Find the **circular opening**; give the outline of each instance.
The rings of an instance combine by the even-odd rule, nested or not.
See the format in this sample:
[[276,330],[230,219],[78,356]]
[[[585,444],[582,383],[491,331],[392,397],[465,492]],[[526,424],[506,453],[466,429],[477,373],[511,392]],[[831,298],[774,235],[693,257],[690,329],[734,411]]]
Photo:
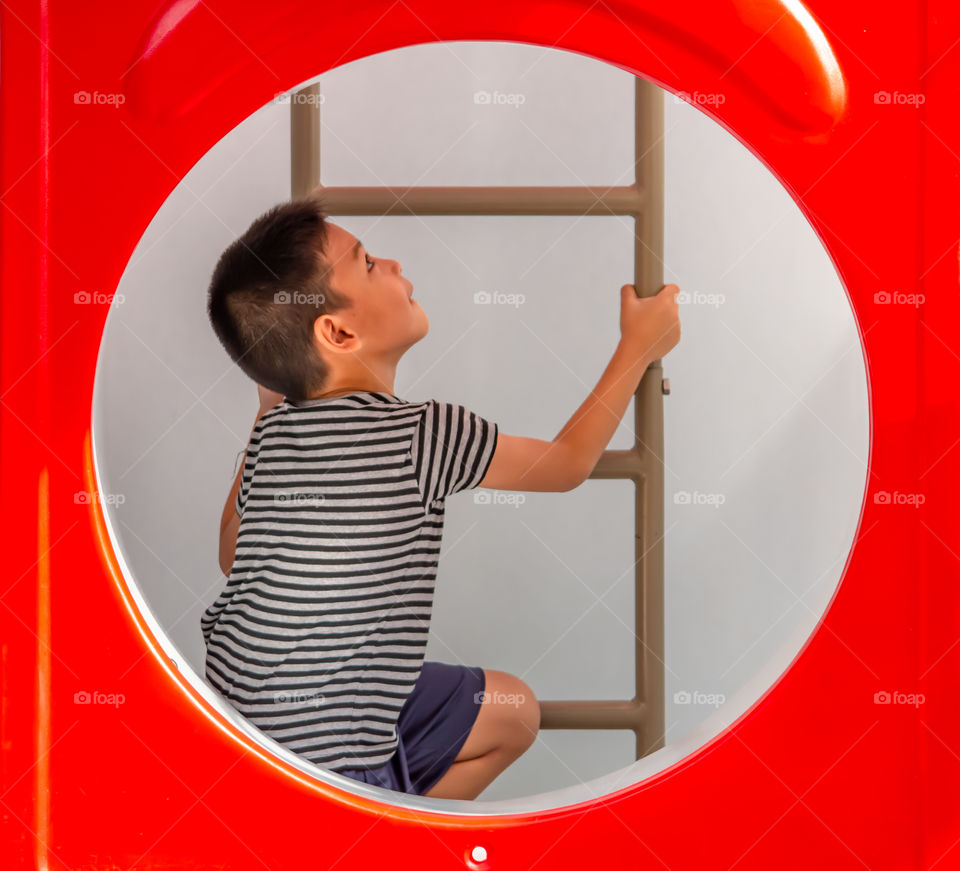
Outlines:
[[[472,802],[400,794],[329,772],[299,757],[247,721],[206,681],[199,618],[226,582],[216,562],[221,513],[257,410],[257,388],[226,358],[205,317],[206,289],[217,256],[258,215],[289,196],[289,102],[274,100],[247,118],[203,156],[160,208],[127,265],[105,327],[94,390],[93,433],[98,486],[125,498],[103,504],[110,536],[133,595],[151,628],[184,676],[231,726],[310,776],[385,802],[462,814],[531,812],[588,800],[640,781],[682,760],[724,730],[780,677],[805,643],[836,591],[859,520],[866,480],[869,426],[866,375],[855,318],[825,249],[787,192],[754,155],[706,114],[666,94],[664,280],[680,285],[683,340],[663,361],[672,392],[664,398],[665,746],[638,759],[632,731],[541,730],[534,744]],[[634,281],[634,227],[626,217],[331,217],[379,256],[399,259],[430,319],[430,332],[399,365],[394,394],[412,402],[435,398],[458,402],[499,424],[501,432],[549,440],[589,394],[618,341],[619,286]],[[415,46],[365,58],[322,75],[321,179],[325,185],[619,185],[632,183],[634,77],[583,55],[512,43],[466,42]],[[542,701],[630,699],[634,686],[634,484],[626,480],[592,479],[569,493],[489,493],[486,503],[466,493],[449,498],[427,658],[517,674]],[[606,448],[626,450],[635,442],[633,401]]]

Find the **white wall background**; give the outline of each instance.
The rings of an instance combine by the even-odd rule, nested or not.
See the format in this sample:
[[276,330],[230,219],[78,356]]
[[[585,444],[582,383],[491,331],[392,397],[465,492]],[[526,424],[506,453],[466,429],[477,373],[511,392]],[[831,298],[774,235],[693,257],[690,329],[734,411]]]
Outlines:
[[[665,400],[667,742],[701,741],[719,728],[713,704],[675,704],[675,692],[723,694],[727,720],[759,696],[750,679],[769,685],[802,646],[834,592],[855,532],[865,484],[868,434],[866,377],[853,315],[828,255],[786,191],[749,151],[706,115],[666,94],[666,278],[690,295],[722,294],[723,303],[682,305],[683,340],[663,363],[673,391]],[[220,515],[257,410],[256,386],[229,362],[204,314],[207,283],[219,253],[260,213],[289,195],[289,107],[271,102],[238,126],[199,161],[147,228],[121,283],[103,340],[94,405],[97,460],[105,490],[126,496],[123,506],[108,509],[133,576],[187,666],[204,673],[199,616],[224,582],[216,561]],[[399,259],[432,323],[429,335],[404,358],[394,390],[401,398],[455,400],[498,422],[503,432],[552,439],[594,386],[618,340],[619,286],[632,281],[632,223],[626,217],[334,218],[376,254]],[[628,184],[632,179],[633,79],[628,73],[580,55],[519,44],[465,42],[417,46],[357,61],[320,77],[323,105],[322,180],[331,185]],[[526,680],[542,700],[630,698],[633,680],[633,496],[630,482],[596,480],[566,494],[529,493],[521,506],[475,504],[470,493],[449,500],[428,658],[510,671]],[[632,732],[542,731],[533,747],[481,795],[482,800],[507,799],[572,786],[630,765],[635,750]],[[525,294],[523,305],[474,305],[478,290]],[[679,490],[724,495],[723,507],[675,504]],[[476,105],[477,90],[523,95],[523,105]],[[631,446],[632,403],[609,448]]]

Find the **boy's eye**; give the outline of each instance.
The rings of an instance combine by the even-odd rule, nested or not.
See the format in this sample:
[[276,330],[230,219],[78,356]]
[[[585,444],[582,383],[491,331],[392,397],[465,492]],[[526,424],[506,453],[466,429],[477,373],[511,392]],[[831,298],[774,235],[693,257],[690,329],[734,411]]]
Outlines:
[[375,265],[369,255],[365,253],[365,259],[368,265],[368,272],[370,267],[371,268]]

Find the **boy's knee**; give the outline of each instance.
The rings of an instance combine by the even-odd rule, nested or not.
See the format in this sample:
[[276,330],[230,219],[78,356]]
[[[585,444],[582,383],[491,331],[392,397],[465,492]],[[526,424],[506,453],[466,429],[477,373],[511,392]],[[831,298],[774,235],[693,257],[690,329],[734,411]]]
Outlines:
[[510,719],[511,726],[509,744],[521,753],[532,745],[538,733],[540,724],[540,704],[533,691],[521,678],[509,674],[509,685],[502,702],[510,711]]
[[523,694],[524,700],[520,706],[520,717],[522,729],[527,733],[527,746],[533,745],[539,730],[541,717],[540,704],[534,693],[527,685],[523,683],[524,689]]

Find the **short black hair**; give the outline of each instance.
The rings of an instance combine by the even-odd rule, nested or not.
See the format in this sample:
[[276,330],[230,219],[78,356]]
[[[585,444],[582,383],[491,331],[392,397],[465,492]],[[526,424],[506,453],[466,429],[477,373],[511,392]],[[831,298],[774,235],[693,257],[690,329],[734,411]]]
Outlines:
[[233,361],[257,383],[294,400],[302,400],[324,388],[329,370],[314,343],[314,323],[317,317],[349,307],[351,301],[330,286],[331,267],[326,257],[328,237],[324,204],[318,194],[279,203],[254,220],[247,230],[224,250],[215,267],[209,287],[207,309],[214,332]]

